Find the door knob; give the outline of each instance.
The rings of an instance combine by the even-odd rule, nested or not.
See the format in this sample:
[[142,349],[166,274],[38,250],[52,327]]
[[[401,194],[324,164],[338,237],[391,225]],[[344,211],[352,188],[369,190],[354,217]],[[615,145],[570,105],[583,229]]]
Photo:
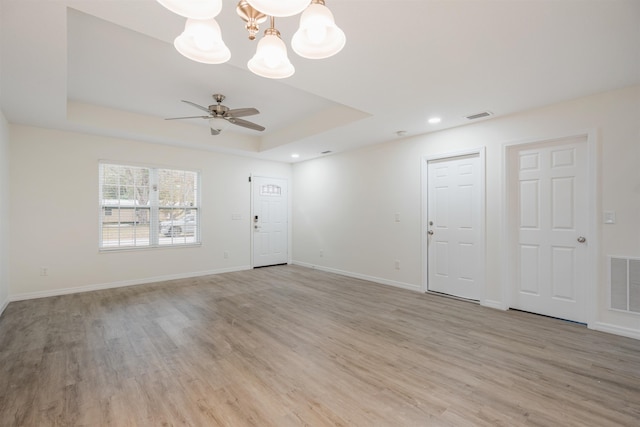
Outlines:
[[427,233],[429,235],[433,235],[434,233],[434,231],[432,230],[428,230]]
[[586,238],[582,236],[581,236],[577,238],[577,241],[580,243],[584,243],[586,242]]

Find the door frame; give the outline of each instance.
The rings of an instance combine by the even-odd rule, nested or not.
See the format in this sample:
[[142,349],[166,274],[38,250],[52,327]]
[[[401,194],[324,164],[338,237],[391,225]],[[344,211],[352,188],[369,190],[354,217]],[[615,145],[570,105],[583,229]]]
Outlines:
[[502,192],[503,193],[501,214],[502,234],[501,242],[502,252],[501,263],[504,267],[502,273],[502,288],[503,304],[500,308],[507,310],[511,307],[514,293],[513,287],[516,282],[515,255],[514,249],[517,244],[517,210],[513,207],[517,200],[514,193],[515,187],[512,177],[517,171],[511,161],[513,153],[556,142],[560,145],[566,140],[578,138],[584,138],[587,145],[586,181],[588,210],[587,215],[587,231],[588,235],[587,256],[588,269],[586,273],[585,310],[587,325],[590,329],[596,319],[597,311],[597,284],[599,269],[597,257],[599,244],[599,236],[597,231],[598,217],[597,185],[599,173],[597,158],[597,144],[596,131],[592,129],[580,131],[540,138],[535,138],[509,142],[503,144]]
[[421,209],[422,213],[421,218],[421,243],[422,279],[421,288],[422,292],[429,292],[428,285],[429,272],[428,269],[428,245],[429,241],[427,232],[429,228],[428,221],[428,165],[430,161],[453,159],[460,157],[467,156],[478,155],[480,167],[480,181],[479,185],[480,191],[480,235],[478,245],[481,249],[480,254],[479,263],[484,268],[480,276],[480,296],[479,303],[483,304],[486,293],[486,236],[485,232],[486,226],[486,186],[485,147],[481,146],[462,150],[431,155],[423,156],[421,160]]
[[292,212],[290,179],[286,177],[274,176],[269,176],[261,174],[254,174],[252,172],[249,176],[250,190],[250,210],[249,223],[250,245],[250,267],[251,269],[255,268],[254,261],[254,230],[253,232],[254,223],[253,219],[255,214],[254,211],[254,196],[255,182],[254,178],[261,178],[282,180],[286,182],[287,188],[286,213],[287,211],[287,264],[292,264],[292,256],[291,252],[292,242],[292,223],[291,218]]

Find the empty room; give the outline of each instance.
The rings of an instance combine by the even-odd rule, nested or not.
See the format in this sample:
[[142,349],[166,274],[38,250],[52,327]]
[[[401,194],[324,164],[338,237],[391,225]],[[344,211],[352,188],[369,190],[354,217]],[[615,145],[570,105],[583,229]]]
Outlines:
[[636,0],[233,0],[0,0],[0,426],[636,426],[640,424],[640,35],[640,3]]

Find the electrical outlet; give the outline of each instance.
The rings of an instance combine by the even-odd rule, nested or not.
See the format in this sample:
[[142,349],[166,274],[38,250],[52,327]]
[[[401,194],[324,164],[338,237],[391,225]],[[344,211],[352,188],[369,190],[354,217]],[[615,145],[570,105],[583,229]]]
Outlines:
[[48,268],[46,267],[41,267],[40,270],[40,275],[43,276],[48,276]]
[[322,257],[324,256],[324,253],[322,249],[319,251],[319,256]]
[[229,257],[229,253],[228,251],[224,251],[223,255],[224,259],[228,259]]
[[400,262],[399,260],[395,260],[395,268],[396,270],[400,270]]

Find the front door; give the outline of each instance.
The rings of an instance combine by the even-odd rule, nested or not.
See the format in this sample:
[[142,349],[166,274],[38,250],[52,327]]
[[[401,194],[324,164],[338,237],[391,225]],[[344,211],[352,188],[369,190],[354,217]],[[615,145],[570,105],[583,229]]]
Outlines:
[[539,144],[514,150],[510,156],[510,193],[513,201],[512,220],[516,238],[512,251],[514,255],[512,259],[516,267],[512,278],[514,285],[511,301],[511,307],[540,314],[586,323],[586,273],[588,269],[587,231],[588,227],[587,152],[586,136],[571,139]]
[[427,248],[428,290],[470,299],[477,300],[481,298],[484,279],[483,248],[481,244],[482,198],[482,170],[479,153],[469,155],[428,161],[427,167],[427,229],[428,237]]
[[252,177],[252,190],[253,194],[252,207],[253,253],[253,267],[260,267],[272,265],[284,264],[288,262],[288,196],[287,181],[283,179],[260,177]]

